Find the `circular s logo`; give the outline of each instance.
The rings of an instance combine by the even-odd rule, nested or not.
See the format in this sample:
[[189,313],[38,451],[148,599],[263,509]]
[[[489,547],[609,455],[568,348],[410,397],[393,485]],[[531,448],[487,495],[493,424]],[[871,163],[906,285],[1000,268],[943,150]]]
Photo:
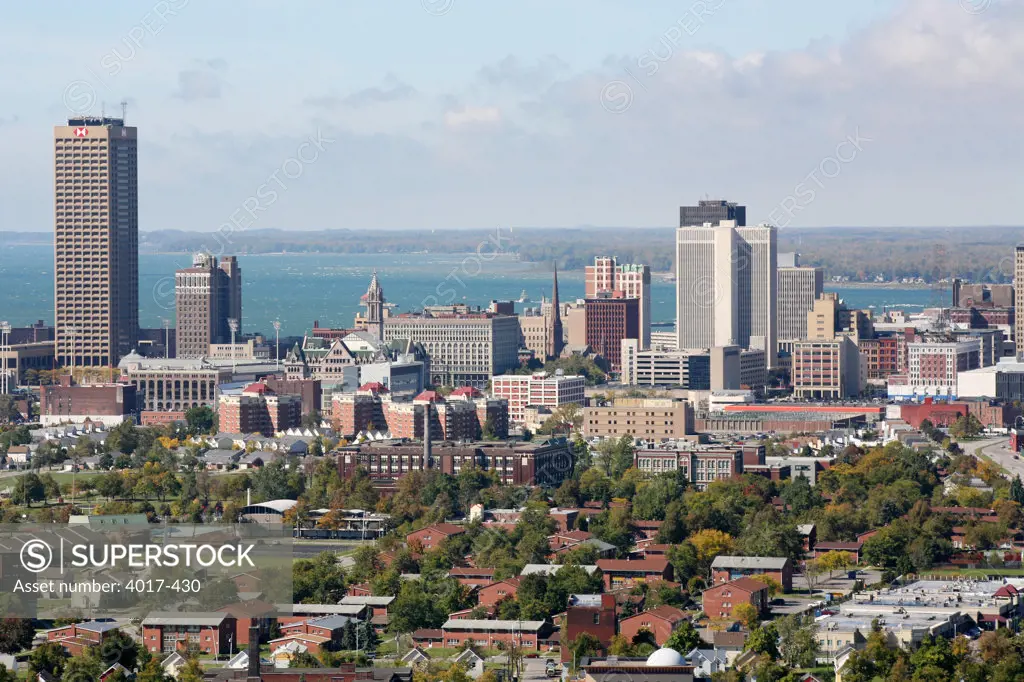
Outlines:
[[53,560],[52,548],[45,541],[38,539],[33,539],[25,543],[22,547],[20,553],[21,562],[24,568],[33,573],[38,573],[49,568]]

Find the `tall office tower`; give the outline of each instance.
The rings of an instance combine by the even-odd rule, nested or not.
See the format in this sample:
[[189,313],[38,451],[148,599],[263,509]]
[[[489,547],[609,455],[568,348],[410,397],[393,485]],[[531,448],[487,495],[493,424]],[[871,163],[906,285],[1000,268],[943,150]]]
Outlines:
[[[1020,304],[1024,309],[1024,244],[1016,245],[1015,252],[1014,293],[1015,305]],[[1014,333],[1016,352],[1016,357],[1021,358],[1024,354],[1024,314],[1018,313],[1015,317]]]
[[215,257],[207,253],[194,254],[192,267],[176,271],[175,276],[177,358],[199,358],[209,356],[211,344],[231,343],[230,319],[241,320],[241,270],[234,256],[225,257],[219,265]]
[[58,364],[78,366],[112,366],[134,349],[138,338],[138,217],[137,128],[124,126],[124,119],[92,117],[68,118],[67,126],[54,126],[55,230],[55,353]]
[[680,227],[699,226],[707,223],[718,224],[722,221],[735,220],[738,227],[746,226],[746,207],[723,200],[700,200],[697,206],[680,206]]
[[242,330],[242,272],[235,256],[224,256],[220,262],[220,271],[218,275],[221,286],[221,303],[222,321],[221,334],[224,339],[230,339],[230,328],[227,321],[231,319],[237,320],[238,330]]
[[783,340],[807,339],[807,313],[813,309],[815,301],[823,292],[823,269],[819,267],[796,266],[778,267],[778,339]]
[[374,270],[367,292],[362,298],[365,303],[366,309],[366,330],[379,340],[383,340],[384,310],[384,306],[385,300],[381,286],[379,283],[376,270]]
[[682,226],[677,231],[677,328],[679,349],[694,349],[733,345],[764,350],[768,367],[775,366],[777,356],[776,314],[777,274],[777,232],[773,226],[742,227],[734,220],[725,220],[716,225]]
[[651,275],[650,266],[634,264],[618,264],[614,257],[596,257],[593,266],[585,266],[585,298],[596,298],[600,296],[607,296],[638,299],[639,303],[640,345],[641,349],[649,349],[651,344]]
[[551,306],[551,311],[548,317],[548,327],[546,355],[551,358],[556,358],[560,357],[564,344],[563,328],[562,326],[558,287],[557,268],[557,264],[555,264],[553,278],[553,288]]

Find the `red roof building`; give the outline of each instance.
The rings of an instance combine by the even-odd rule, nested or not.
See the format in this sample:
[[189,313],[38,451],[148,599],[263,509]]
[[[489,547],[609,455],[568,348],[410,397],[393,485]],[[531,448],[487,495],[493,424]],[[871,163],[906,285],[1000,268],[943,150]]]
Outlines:
[[705,614],[712,619],[725,618],[732,618],[734,608],[741,603],[748,603],[754,606],[760,614],[766,613],[768,608],[768,588],[766,584],[751,578],[740,578],[735,580],[709,588],[704,591],[702,598],[702,608]]
[[668,605],[662,605],[652,609],[621,620],[619,624],[619,634],[623,635],[628,641],[632,641],[642,631],[646,630],[652,634],[659,647],[663,646],[671,634],[687,618],[682,610]]
[[406,542],[411,546],[417,545],[424,551],[428,551],[439,547],[442,542],[450,537],[465,533],[465,529],[459,526],[445,523],[435,524],[411,533],[406,538]]
[[633,586],[642,582],[658,580],[670,580],[673,576],[671,563],[664,557],[652,557],[634,560],[598,559],[597,565],[603,573],[605,586],[608,590]]

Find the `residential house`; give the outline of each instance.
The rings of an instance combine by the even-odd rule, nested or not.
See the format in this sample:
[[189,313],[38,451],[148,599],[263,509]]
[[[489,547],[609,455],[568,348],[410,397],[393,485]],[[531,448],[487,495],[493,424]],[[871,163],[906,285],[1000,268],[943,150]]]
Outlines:
[[631,642],[642,631],[650,632],[659,647],[663,646],[671,634],[687,618],[682,610],[668,605],[661,605],[654,608],[620,620],[619,625],[619,633]]
[[712,579],[715,584],[720,584],[743,577],[754,577],[765,576],[774,579],[781,587],[783,591],[789,593],[792,589],[793,568],[791,560],[784,557],[761,557],[729,556],[719,555],[712,561]]
[[750,578],[743,577],[706,589],[702,596],[702,609],[710,619],[732,618],[735,607],[742,603],[748,603],[755,607],[760,615],[768,612],[768,586],[761,582]]
[[520,581],[519,577],[515,577],[504,580],[495,582],[480,588],[478,594],[478,603],[482,606],[495,606],[500,602],[506,599],[515,598]]
[[406,540],[407,544],[411,547],[417,547],[424,551],[428,551],[437,548],[448,538],[465,533],[465,529],[456,525],[444,523],[440,523],[432,525],[411,533],[407,535]]
[[597,561],[597,566],[603,573],[605,588],[609,590],[614,589],[632,587],[642,582],[657,580],[670,580],[673,576],[672,567],[667,558],[660,556],[642,559],[632,560],[601,559]]

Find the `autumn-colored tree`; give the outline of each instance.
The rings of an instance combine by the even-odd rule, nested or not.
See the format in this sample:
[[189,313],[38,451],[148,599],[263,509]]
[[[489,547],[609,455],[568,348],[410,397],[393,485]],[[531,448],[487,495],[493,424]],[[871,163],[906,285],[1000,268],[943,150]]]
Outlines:
[[733,607],[732,614],[734,618],[742,623],[747,629],[752,629],[758,626],[760,622],[760,614],[755,606],[747,602],[742,602]]
[[696,551],[698,561],[705,573],[716,556],[732,552],[735,546],[734,538],[728,533],[714,529],[703,529],[689,536],[688,542],[693,545]]

